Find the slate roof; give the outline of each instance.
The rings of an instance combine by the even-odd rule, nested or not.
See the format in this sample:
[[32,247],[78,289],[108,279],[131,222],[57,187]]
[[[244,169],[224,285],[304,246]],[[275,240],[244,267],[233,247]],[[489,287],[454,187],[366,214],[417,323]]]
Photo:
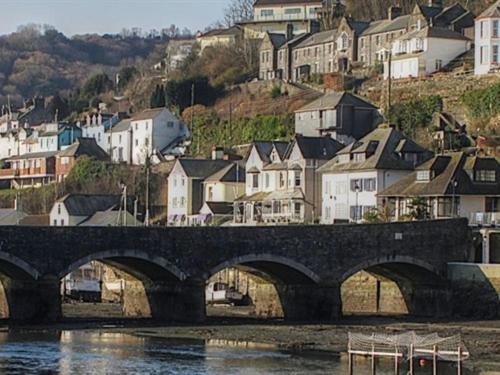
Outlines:
[[28,153],[24,154],[15,156],[5,159],[8,161],[12,161],[29,159],[48,158],[56,156],[58,153],[58,151],[50,151],[46,152]]
[[131,121],[130,119],[126,119],[124,120],[123,120],[118,123],[110,129],[107,130],[106,133],[112,133],[110,132],[116,133],[120,132],[127,131],[130,129],[131,125]]
[[[121,215],[124,215],[119,210],[113,209],[103,211],[99,211],[95,212],[92,216],[80,224],[79,226],[104,227],[110,226],[125,225],[121,221]],[[134,226],[135,224],[134,216],[129,212],[127,212],[127,226]],[[137,225],[141,225],[143,223],[137,219]]]
[[478,18],[479,18],[500,17],[500,0],[497,1],[497,2],[493,4],[479,15]]
[[279,49],[282,45],[286,43],[286,36],[283,34],[273,33],[267,32],[267,34],[274,48]]
[[[495,158],[475,157],[468,156],[462,152],[455,152],[436,156],[420,166],[412,173],[400,180],[383,191],[378,195],[385,196],[400,196],[404,197],[423,196],[437,196],[452,195],[453,191],[457,195],[493,195],[500,196],[500,165]],[[475,182],[473,179],[473,171],[482,169],[491,170],[496,170],[496,183]],[[417,181],[417,172],[427,170],[432,172],[433,176],[429,181]],[[453,190],[453,184],[456,180],[456,186]]]
[[360,97],[350,93],[333,91],[322,96],[314,101],[298,109],[295,113],[303,112],[321,110],[331,109],[336,108],[345,96],[349,96],[365,103],[377,110],[377,107]]
[[262,161],[266,163],[270,162],[270,157],[273,147],[275,147],[281,159],[284,158],[288,148],[289,142],[283,141],[253,141],[253,145],[256,149]]
[[397,39],[406,40],[419,37],[422,38],[435,38],[448,39],[467,40],[471,40],[460,33],[450,29],[439,27],[435,27],[427,26],[427,27],[403,35]]
[[240,182],[244,183],[246,178],[245,167],[242,163],[234,162],[216,172],[205,179],[205,182]]
[[[298,147],[304,159],[331,160],[336,154],[336,153],[345,147],[345,145],[330,137],[308,137],[297,135],[295,138],[295,143]],[[291,149],[294,147],[290,147],[290,151]]]
[[108,195],[86,194],[69,194],[56,201],[56,203],[63,203],[71,216],[83,216],[87,217],[92,215],[98,211],[104,211],[120,205],[121,195]]
[[203,33],[200,37],[222,36],[227,35],[236,35],[240,33],[241,31],[241,27],[237,25],[227,28],[221,28],[210,30],[205,33]]
[[[415,166],[410,162],[402,159],[396,151],[398,147],[402,147],[400,142],[408,143],[404,147],[420,154],[422,161],[432,157],[432,153],[424,148],[418,145],[398,131],[387,125],[383,124],[359,140],[352,143],[337,153],[335,157],[317,170],[322,173],[341,173],[346,171],[361,170],[373,170],[377,169],[390,170],[412,170]],[[356,161],[351,157],[347,163],[339,163],[340,155],[350,154],[351,155],[357,153],[366,153],[365,161]]]
[[288,41],[283,44],[280,48],[280,49],[288,47],[294,47],[298,45],[303,39],[311,35],[310,33],[303,33],[294,37]]
[[362,36],[383,33],[405,29],[406,29],[411,16],[409,15],[402,15],[392,20],[388,19],[380,20],[371,22],[368,27],[361,34]]
[[226,167],[232,163],[226,160],[197,159],[178,159],[178,161],[185,172],[187,176],[196,179],[204,179],[210,176]]
[[162,111],[166,110],[166,108],[162,107],[163,108],[158,108],[148,109],[141,112],[133,115],[130,121],[137,121],[150,119],[154,118],[159,115]]
[[231,202],[205,202],[205,203],[210,210],[214,215],[228,215],[232,214],[234,209],[233,207],[233,203]]
[[355,35],[360,35],[370,26],[370,22],[366,21],[357,21],[350,17],[346,17],[347,24],[348,24],[351,29],[355,32]]
[[65,149],[59,152],[58,156],[63,157],[78,157],[83,155],[93,157],[99,160],[108,160],[109,158],[107,153],[100,147],[98,145],[94,138],[79,138],[71,145]]
[[315,45],[322,44],[330,42],[334,42],[336,34],[336,30],[326,30],[328,31],[324,31],[312,34],[308,37],[300,42],[296,47],[297,48],[301,48],[310,46]]
[[264,6],[275,5],[281,5],[300,4],[315,4],[322,5],[322,0],[256,0],[254,4],[254,7]]
[[0,226],[4,226],[17,225],[26,215],[26,214],[13,208],[0,208]]

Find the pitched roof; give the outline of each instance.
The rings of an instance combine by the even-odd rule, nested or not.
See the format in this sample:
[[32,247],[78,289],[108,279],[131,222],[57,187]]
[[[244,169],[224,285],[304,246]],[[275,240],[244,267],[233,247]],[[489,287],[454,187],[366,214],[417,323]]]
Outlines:
[[306,159],[329,160],[333,158],[339,150],[340,150],[346,146],[330,137],[308,137],[297,135],[295,138],[295,143],[298,147],[301,152],[302,156]]
[[5,160],[10,161],[30,159],[48,158],[56,156],[57,153],[58,155],[58,151],[48,151],[46,152],[28,153],[11,157]]
[[189,177],[197,179],[204,179],[210,176],[231,164],[231,162],[226,160],[197,159],[182,159],[181,157],[178,161],[186,174]]
[[157,116],[167,108],[162,107],[158,108],[148,109],[136,114],[134,114],[130,120],[131,122],[133,121],[137,121],[151,119],[156,117]]
[[120,204],[121,195],[108,195],[86,194],[69,194],[56,201],[55,204],[62,203],[64,204],[70,216],[85,216],[87,217],[93,215],[95,212],[107,210]]
[[311,35],[310,33],[303,33],[294,37],[288,41],[283,44],[280,48],[281,49],[288,47],[294,47],[300,43],[301,43],[301,41]]
[[274,48],[278,49],[279,48],[284,44],[286,43],[286,36],[283,34],[282,34],[267,32],[269,39]]
[[322,44],[330,42],[334,42],[336,34],[336,30],[326,30],[328,31],[324,31],[312,34],[308,37],[300,42],[296,47],[301,48],[314,45]]
[[262,161],[266,162],[266,163],[270,161],[270,156],[274,146],[277,151],[279,156],[282,160],[284,158],[288,148],[289,142],[283,141],[253,141],[253,147],[255,147]]
[[244,183],[246,175],[244,166],[237,162],[235,162],[230,164],[211,175],[205,179],[205,182],[239,182]]
[[[475,157],[468,156],[462,152],[456,152],[443,155],[438,155],[428,161],[420,166],[412,173],[390,186],[378,195],[385,196],[401,196],[405,197],[422,196],[437,196],[450,195],[454,193],[458,195],[493,195],[500,196],[500,165],[497,160],[493,158]],[[479,183],[474,181],[474,170],[485,170],[496,170],[496,183]],[[431,177],[429,181],[417,181],[417,172],[425,170],[430,171]],[[455,181],[456,186],[453,185]]]
[[[112,226],[125,225],[121,222],[123,213],[118,210],[110,209],[105,211],[99,211],[95,212],[92,216],[80,224],[79,226],[105,227]],[[126,217],[127,226],[135,226],[137,221],[137,225],[143,224],[138,220],[134,220],[134,216],[129,212],[127,212],[127,219]]]
[[282,5],[301,4],[317,4],[322,5],[322,0],[256,0],[254,4],[254,7],[264,6],[275,5]]
[[205,204],[210,210],[214,215],[228,215],[232,214],[234,209],[233,207],[233,203],[231,202],[205,202]]
[[129,119],[124,119],[111,128],[106,131],[106,133],[115,133],[120,132],[127,131],[130,129],[131,125],[131,120]]
[[107,153],[99,146],[94,138],[79,138],[71,145],[65,149],[59,152],[58,156],[63,157],[78,157],[83,155],[93,157],[99,160],[108,160],[109,158]]
[[376,107],[362,98],[356,95],[342,91],[342,92],[335,91],[325,94],[319,98],[295,111],[297,113],[302,112],[331,109],[336,108],[343,99],[346,98],[352,99],[361,104],[362,103],[375,109]]
[[493,4],[479,15],[478,18],[498,17],[500,17],[500,0],[497,1],[497,2]]
[[405,34],[397,39],[405,40],[419,37],[422,38],[432,38],[449,39],[466,40],[464,41],[471,40],[462,34],[453,30],[446,28],[428,26],[421,29]]
[[346,21],[350,28],[354,31],[356,35],[361,35],[363,31],[367,29],[369,27],[370,23],[371,22],[365,21],[361,21],[355,20],[351,17],[345,17]]
[[[426,160],[432,156],[431,152],[418,145],[398,131],[389,126],[384,124],[375,129],[364,137],[359,140],[352,143],[337,153],[338,155],[318,169],[321,173],[329,172],[340,173],[345,171],[358,170],[372,170],[376,169],[393,170],[412,170],[415,166],[413,163],[405,160],[398,154],[397,149],[403,147],[410,152],[416,153],[421,155],[421,162]],[[352,157],[352,154],[364,153],[365,157],[362,161],[358,161]],[[345,162],[340,162],[340,155],[349,154],[349,161]],[[405,145],[401,146],[401,141],[405,141]]]
[[387,19],[375,21],[370,22],[369,26],[361,34],[362,36],[389,32],[399,30],[406,29],[411,16],[409,15],[403,15],[391,20]]
[[14,225],[18,225],[18,224],[26,215],[26,214],[13,208],[0,208],[0,226]]

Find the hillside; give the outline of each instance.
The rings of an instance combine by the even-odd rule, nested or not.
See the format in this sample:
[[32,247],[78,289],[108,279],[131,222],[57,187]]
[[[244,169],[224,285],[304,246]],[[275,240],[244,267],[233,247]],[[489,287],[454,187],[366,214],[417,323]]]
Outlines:
[[70,38],[50,27],[24,26],[14,33],[0,37],[0,103],[6,103],[8,94],[13,102],[20,103],[22,99],[36,95],[50,96],[56,93],[73,90],[80,85],[91,75],[98,72],[113,73],[121,66],[131,65],[139,67],[158,52],[162,55],[167,41],[159,37],[143,37],[131,35],[83,35]]

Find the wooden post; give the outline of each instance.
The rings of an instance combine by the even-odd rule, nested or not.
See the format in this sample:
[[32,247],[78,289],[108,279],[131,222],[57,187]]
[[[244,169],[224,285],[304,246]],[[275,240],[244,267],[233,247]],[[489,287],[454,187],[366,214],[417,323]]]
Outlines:
[[373,343],[372,345],[371,362],[371,373],[372,375],[376,375],[376,370],[375,353],[375,348]]
[[437,375],[437,347],[435,344],[433,347],[433,375]]
[[462,375],[462,349],[459,345],[458,349],[457,364],[457,375]]
[[410,346],[409,357],[409,375],[414,375],[413,360],[414,351],[414,347],[412,343]]
[[398,350],[396,346],[395,348],[395,352],[394,363],[395,369],[394,367],[395,373],[395,375],[399,375],[399,371]]

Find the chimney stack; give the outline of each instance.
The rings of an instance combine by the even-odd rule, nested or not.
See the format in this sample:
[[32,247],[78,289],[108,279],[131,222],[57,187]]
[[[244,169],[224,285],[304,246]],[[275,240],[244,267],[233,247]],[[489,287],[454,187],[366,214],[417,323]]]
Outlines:
[[287,41],[292,40],[294,36],[293,24],[287,24],[286,27],[286,37]]
[[401,16],[402,14],[402,8],[398,6],[390,6],[388,10],[388,18],[389,20],[393,20]]
[[224,149],[221,147],[213,146],[212,149],[212,160],[223,160],[224,156]]

